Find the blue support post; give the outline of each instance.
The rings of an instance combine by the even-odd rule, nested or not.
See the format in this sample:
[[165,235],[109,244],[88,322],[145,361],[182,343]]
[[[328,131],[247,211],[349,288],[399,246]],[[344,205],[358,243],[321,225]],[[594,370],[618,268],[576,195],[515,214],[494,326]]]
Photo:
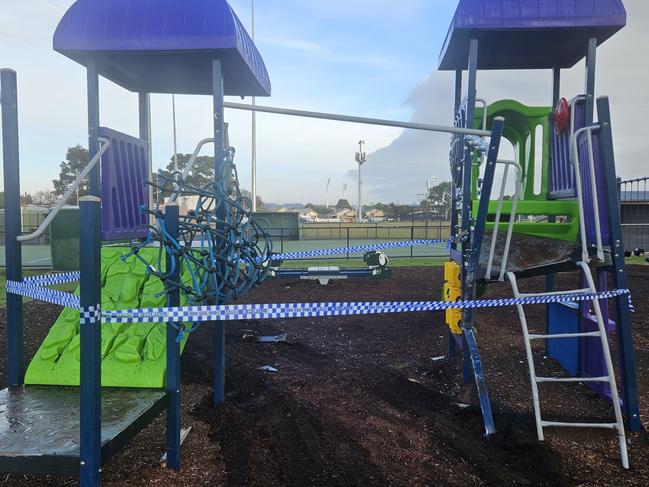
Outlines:
[[[472,179],[473,152],[465,146],[464,152],[461,219],[461,227],[462,269],[462,277],[463,297],[468,296],[467,281],[467,266],[470,259],[471,239]],[[471,39],[470,43],[468,65],[468,85],[466,119],[466,128],[473,128],[477,93],[477,75],[478,53],[479,44],[478,39]],[[464,384],[469,384],[473,377],[471,366],[471,359],[465,336],[463,339],[464,350],[463,371]],[[473,326],[472,321],[466,322],[467,319],[472,319],[472,314],[465,313],[463,317],[464,324],[469,327]]]
[[[487,219],[490,199],[501,140],[504,127],[504,120],[501,116],[494,120],[480,196],[479,206],[471,243],[470,256],[464,284],[465,291],[464,300],[477,300],[477,280],[480,257]],[[465,355],[469,356],[480,403],[487,437],[495,432],[495,425],[493,420],[490,402],[482,368],[480,357],[474,334],[474,326],[475,314],[473,309],[465,309],[463,315],[463,332],[466,348]]]
[[[3,68],[0,72],[0,95],[2,115],[3,166],[5,199],[5,252],[6,280],[22,282],[22,259],[21,244],[16,239],[21,233],[19,154],[18,116],[17,103],[17,77],[15,71]],[[6,310],[7,324],[7,354],[8,386],[21,386],[24,381],[23,333],[23,301],[22,296],[8,293]]]
[[594,119],[595,95],[596,64],[597,48],[597,38],[590,38],[588,42],[588,49],[586,59],[585,91],[586,98],[585,126],[592,125]]
[[[90,195],[82,197],[80,201],[80,298],[81,307],[80,344],[80,479],[82,487],[100,486],[101,478],[101,322],[96,318],[101,302],[101,224],[100,169],[98,164],[89,175]],[[89,148],[89,158],[92,159],[98,151],[99,103],[98,76],[94,60],[88,60],[87,65]]]
[[[222,68],[221,61],[214,58],[212,68],[213,102],[215,153],[215,176],[218,181],[223,172],[223,165],[225,161],[225,135],[223,98],[224,94]],[[224,322],[218,320],[214,326],[213,350],[214,348],[214,395],[213,399],[216,406],[223,404],[225,400],[225,329]],[[225,215],[218,215],[219,219],[225,220]]]
[[[561,68],[554,68],[552,71],[553,86],[552,95],[552,106],[555,107],[561,95],[560,93],[561,85]],[[546,274],[546,292],[551,292],[555,290],[556,281],[556,277],[554,273]],[[550,305],[546,305],[546,333],[550,334]],[[548,217],[548,223],[556,223],[556,216],[552,215]],[[545,340],[546,355],[548,352],[548,345],[549,341]]]
[[[457,196],[454,183],[453,183],[451,200],[450,223],[450,236],[453,237],[456,235],[458,223],[457,202]],[[454,119],[457,114],[461,104],[462,98],[462,70],[456,70],[455,75],[455,85],[454,108]],[[449,328],[448,333],[448,357],[451,358],[457,351],[457,343]],[[457,243],[453,240],[451,243],[451,250],[457,250]]]
[[[166,326],[166,387],[169,398],[166,420],[167,448],[167,466],[173,470],[180,471],[181,465],[180,437],[181,431],[181,402],[180,379],[180,344],[178,340],[178,326],[182,326],[182,323],[175,323],[169,322]],[[177,256],[166,255],[166,269],[169,279],[166,283],[167,301],[167,307],[174,308],[180,306],[180,291],[178,287],[169,283],[180,283],[180,262]],[[179,207],[176,203],[165,205],[165,221],[168,232],[174,239],[178,239],[179,231]]]
[[[609,220],[610,236],[610,245],[613,264],[613,281],[616,289],[628,289],[628,281],[624,253],[624,246],[621,222],[618,183],[616,172],[612,133],[609,101],[607,97],[600,97],[597,101],[597,106],[600,125],[600,148],[603,158],[605,173],[605,182],[607,198],[607,216]],[[631,318],[628,296],[620,296],[615,298],[617,322],[618,354],[622,381],[623,410],[627,418],[629,429],[634,432],[640,431],[641,427],[636,376],[636,369],[633,342]]]
[[[153,181],[152,159],[151,148],[151,114],[150,95],[147,93],[139,93],[138,99],[139,103],[139,138],[148,142],[147,157],[147,169],[149,181]],[[153,187],[148,185],[148,202],[150,207],[153,207]]]

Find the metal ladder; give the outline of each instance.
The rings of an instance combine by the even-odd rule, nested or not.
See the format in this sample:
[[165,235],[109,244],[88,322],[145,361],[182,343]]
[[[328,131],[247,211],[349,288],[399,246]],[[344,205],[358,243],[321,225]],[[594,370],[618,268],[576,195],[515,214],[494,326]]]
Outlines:
[[[552,334],[530,334],[524,310],[522,305],[517,305],[517,309],[523,334],[530,377],[537,433],[539,441],[544,441],[543,427],[599,428],[616,430],[618,435],[623,468],[628,469],[629,465],[624,426],[613,365],[610,352],[607,334],[600,306],[599,300],[593,298],[592,305],[595,313],[599,331],[580,333]],[[545,383],[577,383],[579,382],[608,382],[611,390],[611,395],[616,421],[609,423],[587,423],[544,421],[541,416],[538,385]],[[536,340],[580,338],[578,337],[600,337],[607,371],[607,376],[597,377],[567,377],[561,378],[537,376],[532,352],[531,341]],[[578,266],[582,269],[589,288],[567,291],[561,291],[562,294],[588,294],[597,292],[589,266],[583,262],[578,262]],[[530,294],[520,293],[515,275],[511,272],[507,274],[516,298],[527,297],[539,297],[557,293],[540,293]]]

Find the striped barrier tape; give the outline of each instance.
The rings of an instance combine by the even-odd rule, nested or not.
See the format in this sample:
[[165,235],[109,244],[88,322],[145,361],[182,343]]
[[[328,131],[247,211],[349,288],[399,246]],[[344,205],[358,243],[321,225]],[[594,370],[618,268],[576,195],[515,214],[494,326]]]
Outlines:
[[333,255],[345,255],[348,253],[357,253],[378,250],[416,246],[420,246],[442,244],[450,245],[451,240],[429,240],[418,240],[395,242],[391,242],[376,244],[315,250],[291,252],[275,254],[270,255],[273,260],[294,260]]
[[54,274],[35,276],[28,276],[23,279],[23,283],[32,285],[37,286],[46,286],[65,283],[76,282],[80,280],[80,271],[66,273]]
[[6,282],[6,289],[8,293],[19,295],[69,308],[80,309],[80,300],[79,296],[61,291],[35,285],[31,283],[10,281]]
[[150,308],[123,310],[105,310],[100,313],[97,309],[81,309],[79,297],[70,293],[8,280],[6,286],[8,293],[16,294],[74,309],[80,309],[84,317],[88,312],[100,317],[103,323],[127,324],[140,323],[165,323],[169,322],[184,323],[200,323],[212,321],[227,321],[259,319],[280,319],[314,317],[345,316],[440,311],[448,309],[478,309],[554,303],[591,301],[595,299],[607,299],[627,295],[629,302],[629,308],[633,311],[629,289],[623,289],[581,294],[564,294],[558,293],[550,295],[467,301],[338,302],[311,303],[257,304],[183,307],[169,308]]
[[630,294],[630,290],[612,290],[595,293],[581,294],[560,294],[541,296],[453,302],[437,301],[371,302],[260,304],[182,307],[184,308],[150,308],[126,310],[106,310],[102,312],[102,322],[118,324],[147,323],[186,322],[199,323],[213,321],[222,321],[301,318],[312,317],[346,316],[434,311],[442,311],[448,309],[476,309],[565,302],[577,302],[611,298]]

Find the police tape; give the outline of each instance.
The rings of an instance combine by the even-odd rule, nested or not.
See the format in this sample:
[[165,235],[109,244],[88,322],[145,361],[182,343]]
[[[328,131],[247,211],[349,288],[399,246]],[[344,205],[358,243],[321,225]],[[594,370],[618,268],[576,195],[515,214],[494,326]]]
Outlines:
[[476,309],[570,302],[577,302],[607,299],[630,294],[630,290],[611,290],[595,293],[573,294],[563,294],[559,293],[551,295],[453,302],[441,301],[364,302],[257,304],[200,306],[169,308],[149,308],[125,310],[102,310],[101,315],[102,322],[112,324],[151,323],[162,323],[171,322],[175,323],[248,320],[303,318],[339,316],[349,316],[439,311],[449,309]]
[[294,260],[333,255],[342,255],[394,248],[398,248],[431,245],[444,244],[448,247],[452,241],[448,239],[442,240],[433,240],[426,239],[422,240],[417,240],[393,242],[388,242],[375,244],[346,247],[290,252],[275,254],[270,255],[272,260]]
[[79,297],[73,294],[25,283],[7,281],[6,288],[8,293],[20,295],[62,306],[79,310],[82,316],[90,315],[100,317],[103,323],[114,324],[157,323],[200,323],[214,321],[224,321],[349,316],[404,313],[443,311],[449,309],[480,309],[571,302],[580,302],[614,298],[627,295],[629,308],[633,311],[629,289],[619,289],[593,293],[573,294],[563,294],[559,292],[549,295],[466,301],[410,301],[299,303],[226,305],[150,308],[98,311],[99,307],[91,309],[81,308]]

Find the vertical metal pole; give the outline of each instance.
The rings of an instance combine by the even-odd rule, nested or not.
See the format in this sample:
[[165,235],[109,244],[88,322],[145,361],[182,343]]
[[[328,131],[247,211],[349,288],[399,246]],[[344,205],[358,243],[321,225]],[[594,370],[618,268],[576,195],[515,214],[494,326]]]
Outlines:
[[[100,163],[89,174],[90,195],[80,198],[80,292],[81,312],[80,335],[80,475],[82,487],[100,485],[101,469],[101,321],[95,318],[101,303],[101,210]],[[99,150],[98,134],[99,122],[99,95],[98,76],[94,60],[88,60],[87,65],[89,159],[93,158]]]
[[[180,445],[181,423],[180,360],[180,344],[177,340],[178,334],[178,326],[182,326],[182,322],[176,324],[169,322],[166,326],[166,387],[169,398],[166,420],[167,448],[167,466],[174,470],[179,471],[181,467],[181,452]],[[166,284],[167,300],[167,307],[174,308],[180,306],[180,290],[169,282],[180,283],[180,263],[178,257],[167,255],[166,266],[166,271],[169,276],[169,280]],[[168,232],[173,238],[178,239],[179,231],[179,208],[177,202],[165,205],[165,220]]]
[[[252,142],[252,166],[251,170],[252,178],[251,186],[252,202],[252,212],[257,213],[257,180],[256,176],[257,166],[257,142],[256,144],[257,134],[256,111],[253,109],[252,114],[251,136]],[[256,29],[255,8],[255,1],[252,0],[251,8],[252,12],[252,41],[255,42]],[[256,97],[252,96],[252,106],[256,106]]]
[[[151,125],[151,114],[150,95],[147,93],[139,93],[139,138],[148,142],[147,155],[147,168],[149,181],[153,181],[152,152]],[[153,209],[153,187],[149,185],[148,188],[148,197],[149,207]]]
[[[471,228],[472,192],[472,169],[473,152],[465,147],[464,154],[462,192],[461,226],[462,244],[462,282],[464,299],[468,299],[467,276],[467,268],[470,260],[471,238],[470,232]],[[477,69],[479,44],[477,39],[471,39],[468,63],[468,92],[466,120],[467,128],[472,128],[474,124],[475,107],[477,95]],[[463,365],[463,376],[465,384],[469,384],[473,378],[471,367],[471,359],[465,337],[463,342],[465,351]],[[473,328],[473,322],[464,323],[465,327]],[[465,316],[472,320],[473,314],[465,312]]]
[[96,196],[90,195],[80,198],[80,287],[81,291],[80,356],[80,471],[81,486],[87,487],[99,485],[101,475],[101,322],[94,317],[99,308],[101,300],[100,274],[101,264],[101,199]]
[[[552,106],[555,107],[560,99],[561,93],[561,68],[554,68],[552,71],[553,86],[552,95]],[[546,274],[546,292],[552,292],[555,288],[555,273]],[[546,307],[546,333],[550,333],[550,309],[551,305],[547,304]],[[548,223],[556,223],[556,216],[548,216]],[[549,341],[545,340],[546,353],[547,353]]]
[[[222,181],[225,160],[224,117],[223,99],[224,95],[222,68],[220,59],[214,59],[212,63],[213,112],[214,119],[215,159],[215,173],[216,181]],[[225,400],[224,388],[225,384],[225,329],[224,322],[220,321],[214,325],[214,341],[213,345],[214,351],[214,404],[219,405],[223,404]],[[220,220],[225,220],[225,215],[217,215]]]
[[[616,289],[628,289],[628,283],[624,253],[617,178],[615,165],[609,101],[607,97],[602,97],[597,100],[599,119],[601,124],[600,147],[603,157],[605,172],[605,181],[607,197],[607,215],[609,220],[611,252],[614,270],[613,281]],[[623,406],[628,422],[630,430],[636,432],[641,430],[636,374],[635,358],[634,354],[631,318],[627,296],[615,297],[617,320],[618,353],[620,365],[620,374],[622,378]]]
[[[450,237],[452,238],[457,235],[458,225],[457,198],[456,188],[453,182],[451,190],[451,194],[450,228]],[[455,77],[454,110],[453,117],[456,117],[462,101],[462,79],[463,75],[462,70],[455,70]],[[455,355],[458,345],[449,328],[448,333],[448,354],[449,358]],[[451,242],[451,250],[457,250],[457,243],[454,238]],[[441,236],[441,229],[439,234]]]
[[594,120],[595,94],[596,63],[597,45],[597,38],[590,38],[588,42],[588,49],[586,61],[585,93],[587,97],[586,104],[585,122],[587,126],[592,124]]
[[[3,165],[4,175],[5,207],[5,255],[6,279],[17,282],[22,282],[22,256],[21,245],[17,238],[21,232],[20,188],[19,159],[19,145],[17,95],[17,78],[15,70],[3,69],[0,73],[0,93],[2,116]],[[8,386],[22,386],[24,379],[23,332],[23,301],[22,296],[7,293],[7,354]]]

